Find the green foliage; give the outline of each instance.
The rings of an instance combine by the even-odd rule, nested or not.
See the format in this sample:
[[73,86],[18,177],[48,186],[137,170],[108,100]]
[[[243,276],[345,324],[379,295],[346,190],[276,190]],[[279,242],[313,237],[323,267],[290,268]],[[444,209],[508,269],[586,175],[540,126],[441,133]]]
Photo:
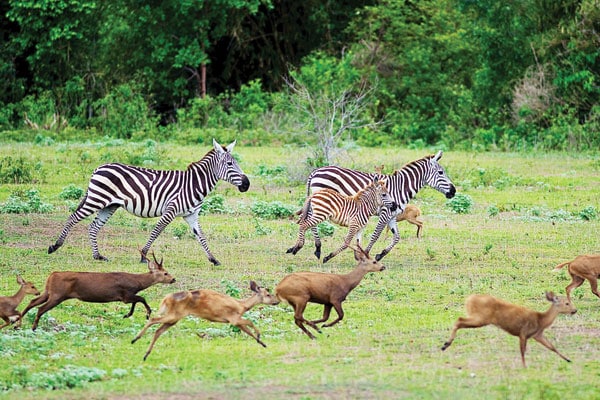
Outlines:
[[331,223],[329,221],[325,221],[321,223],[317,226],[317,228],[318,232],[321,237],[325,237],[332,236],[335,232],[335,226]]
[[63,188],[59,195],[59,198],[65,200],[77,200],[81,198],[85,193],[85,190],[73,184],[69,184],[69,185]]
[[583,220],[590,221],[596,220],[598,217],[598,211],[595,207],[590,205],[586,207],[579,212],[579,215]]
[[225,199],[223,195],[219,194],[214,194],[205,198],[202,204],[201,211],[202,214],[213,213],[221,214],[226,213],[230,213],[233,211],[225,205]]
[[458,193],[451,199],[447,200],[446,205],[448,207],[454,212],[458,214],[467,214],[471,212],[473,205],[473,201],[471,196],[462,193]]
[[267,219],[279,219],[291,217],[297,211],[297,207],[285,204],[279,201],[265,202],[267,201],[257,201],[252,204],[250,208],[253,215],[260,218]]
[[32,183],[37,173],[41,168],[41,163],[35,164],[35,165],[25,158],[23,157],[14,158],[11,156],[7,156],[0,159],[0,183],[10,183],[15,184]]
[[81,387],[90,382],[102,380],[106,376],[106,371],[98,368],[69,365],[67,365],[55,372],[45,372],[29,373],[27,365],[21,366],[14,366],[12,370],[11,381],[2,383],[2,391],[9,391],[24,388],[31,390],[41,389],[48,390],[52,390],[69,389]]
[[52,204],[42,202],[37,189],[30,189],[28,190],[19,190],[12,192],[5,203],[0,204],[0,213],[47,213],[53,210]]

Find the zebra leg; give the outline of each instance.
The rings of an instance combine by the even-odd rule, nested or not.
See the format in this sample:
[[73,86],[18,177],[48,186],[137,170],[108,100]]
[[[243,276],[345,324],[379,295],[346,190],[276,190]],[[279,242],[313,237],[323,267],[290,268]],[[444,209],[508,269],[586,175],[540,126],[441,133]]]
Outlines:
[[318,260],[319,258],[320,260],[321,252],[321,240],[319,235],[317,226],[310,227],[315,241],[315,251],[314,253]]
[[79,206],[76,211],[71,214],[57,240],[54,245],[50,245],[48,249],[48,254],[51,254],[60,248],[63,244],[70,231],[73,227],[75,225],[98,210],[97,208],[84,207],[86,196],[81,202]]
[[104,225],[107,221],[114,213],[120,206],[118,205],[111,205],[103,209],[99,210],[97,215],[93,222],[90,225],[88,230],[89,234],[89,237],[92,249],[93,259],[107,261],[108,259],[100,254],[98,248],[97,239],[97,235],[99,231]]
[[192,214],[183,217],[190,227],[195,237],[199,241],[203,248],[210,262],[215,266],[221,265],[220,263],[212,254],[208,246],[206,238],[198,223],[198,215],[199,211],[197,211]]
[[144,263],[147,261],[146,256],[151,246],[158,236],[161,234],[165,227],[171,223],[175,217],[175,213],[172,209],[168,209],[160,218],[158,222],[151,232],[150,236],[147,242],[144,247],[140,250],[141,258],[140,262]]
[[399,242],[400,238],[399,231],[397,227],[397,223],[395,217],[388,222],[388,225],[390,229],[390,230],[393,234],[393,236],[392,241],[388,247],[384,249],[381,253],[376,255],[376,261],[379,261],[392,250],[393,247]]
[[308,228],[307,224],[301,223],[300,222],[298,238],[296,244],[292,247],[287,249],[286,253],[291,253],[294,255],[304,246],[305,240],[305,233]]
[[325,263],[347,248],[351,243],[354,237],[358,234],[360,230],[358,226],[352,224],[349,228],[349,232],[344,241],[344,242],[341,247],[336,250],[328,255],[323,259],[323,263]]

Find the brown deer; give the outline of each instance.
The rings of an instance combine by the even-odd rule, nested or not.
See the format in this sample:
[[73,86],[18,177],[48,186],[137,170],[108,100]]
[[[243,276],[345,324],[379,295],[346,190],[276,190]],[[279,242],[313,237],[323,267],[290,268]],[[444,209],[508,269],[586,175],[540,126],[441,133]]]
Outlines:
[[33,283],[25,281],[19,274],[16,279],[20,287],[14,296],[0,296],[0,316],[5,322],[0,328],[1,329],[11,324],[11,317],[16,317],[17,325],[16,323],[15,328],[20,326],[21,322],[21,314],[17,309],[17,308],[27,294],[36,295],[36,296],[40,294],[39,290],[35,287]]
[[457,330],[465,328],[476,328],[492,324],[515,336],[519,337],[522,362],[526,368],[525,357],[526,346],[528,339],[533,338],[547,348],[553,351],[566,361],[571,362],[568,358],[561,354],[543,335],[544,330],[551,326],[558,314],[573,314],[577,311],[568,300],[558,298],[551,292],[546,292],[546,299],[552,303],[549,309],[545,312],[537,312],[524,307],[507,302],[488,295],[473,294],[467,298],[465,304],[468,317],[459,317],[455,324],[449,340],[443,345],[442,350],[447,349],[452,343],[456,336]]
[[[255,293],[250,297],[241,301],[224,294],[214,291],[205,289],[179,292],[167,295],[162,301],[158,312],[159,316],[150,319],[136,337],[132,340],[132,344],[142,337],[149,327],[155,324],[162,324],[157,330],[143,358],[144,362],[152,350],[157,339],[167,330],[186,316],[191,315],[213,322],[228,323],[237,327],[253,338],[264,347],[267,345],[260,340],[260,332],[252,322],[242,317],[244,313],[256,305],[261,304],[275,305],[279,303],[276,297],[270,294],[269,290],[259,286],[252,280],[249,288]],[[255,330],[253,334],[249,328]]]
[[557,265],[554,269],[556,271],[567,265],[568,265],[568,272],[573,280],[566,288],[566,294],[569,301],[571,301],[570,292],[571,294],[572,289],[579,287],[584,283],[586,279],[589,281],[592,293],[599,297],[597,278],[600,276],[600,255],[579,255],[574,260]]
[[416,234],[417,238],[421,238],[421,231],[423,226],[423,222],[417,217],[421,217],[421,210],[416,206],[408,203],[405,207],[404,211],[396,216],[396,222],[406,221],[412,224],[417,226],[417,232]]
[[[294,308],[294,319],[297,326],[312,339],[316,337],[306,328],[305,323],[320,333],[322,333],[316,323],[326,322],[329,318],[331,310],[334,307],[339,317],[331,322],[323,325],[323,327],[331,327],[343,319],[344,315],[342,303],[350,292],[358,285],[366,274],[370,272],[382,271],[385,269],[384,265],[370,257],[359,245],[354,251],[354,255],[358,263],[354,270],[347,274],[342,275],[330,273],[310,272],[299,272],[288,275],[276,286],[275,293],[279,300],[289,303]],[[324,305],[323,317],[319,320],[309,321],[302,316],[308,302]]]
[[130,311],[123,318],[131,317],[137,303],[142,303],[146,309],[146,319],[150,316],[151,310],[145,299],[136,293],[158,283],[170,284],[176,281],[163,267],[163,258],[159,263],[153,253],[153,261],[148,260],[148,266],[149,272],[142,274],[136,274],[121,272],[53,272],[47,279],[44,293],[31,301],[22,314],[24,316],[31,308],[40,306],[31,329],[36,330],[41,316],[64,301],[70,299],[78,299],[85,302],[102,303],[121,301],[125,303],[132,303]]

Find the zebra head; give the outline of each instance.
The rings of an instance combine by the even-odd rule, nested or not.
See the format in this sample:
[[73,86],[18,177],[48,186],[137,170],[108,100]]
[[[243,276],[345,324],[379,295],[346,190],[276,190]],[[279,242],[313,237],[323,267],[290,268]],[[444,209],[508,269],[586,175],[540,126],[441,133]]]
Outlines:
[[447,175],[443,167],[438,162],[442,156],[442,152],[441,150],[429,159],[427,167],[425,171],[424,178],[425,183],[445,195],[448,200],[454,197],[456,193],[456,188]]
[[247,176],[244,174],[239,165],[232,155],[232,151],[236,143],[235,139],[232,143],[225,147],[221,145],[213,138],[213,146],[215,151],[218,156],[218,165],[216,173],[218,178],[226,181],[237,187],[240,192],[246,192],[250,186],[250,182]]
[[393,198],[389,193],[386,187],[384,180],[378,180],[374,180],[372,185],[374,186],[376,196],[381,206],[386,208],[392,212],[397,211],[398,205]]

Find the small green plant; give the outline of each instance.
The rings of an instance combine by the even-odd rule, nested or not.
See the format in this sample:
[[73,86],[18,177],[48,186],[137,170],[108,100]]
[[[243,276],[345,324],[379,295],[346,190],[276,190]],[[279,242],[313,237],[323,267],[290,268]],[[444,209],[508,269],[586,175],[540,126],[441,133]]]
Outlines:
[[224,196],[219,194],[215,194],[205,198],[202,205],[201,212],[203,214],[214,213],[219,214],[226,213],[230,213],[233,211],[225,206],[225,200]]
[[189,226],[186,224],[174,224],[173,228],[172,229],[173,236],[179,239],[183,238],[186,234],[186,233],[190,232]]
[[426,251],[427,255],[430,260],[434,260],[436,257],[437,252],[431,249],[432,248],[427,248]]
[[225,293],[230,296],[236,298],[240,298],[241,294],[241,290],[236,286],[234,282],[224,279],[221,282],[222,285],[225,285]]
[[59,198],[65,200],[77,200],[83,196],[85,192],[85,190],[73,184],[69,184],[68,186],[64,187],[59,195]]
[[465,194],[459,193],[454,197],[446,202],[446,205],[454,212],[460,214],[466,214],[470,213],[473,205],[473,201],[471,197]]
[[19,190],[14,192],[10,195],[5,203],[0,204],[0,213],[47,213],[53,210],[53,206],[47,203],[43,203],[40,197],[37,189],[28,189],[30,190],[23,191]]
[[0,183],[11,184],[17,184],[30,183],[33,181],[34,171],[34,165],[23,157],[14,158],[10,156],[0,158]]
[[499,208],[495,205],[490,205],[487,210],[488,214],[489,217],[493,217],[498,216],[500,212]]
[[289,205],[284,204],[278,201],[270,202],[258,201],[253,203],[251,207],[251,211],[254,216],[265,219],[275,219],[286,218],[292,216],[295,212],[297,208]]
[[598,217],[598,213],[597,209],[593,206],[588,206],[579,212],[579,217],[584,220],[587,221],[592,221],[597,219]]
[[317,226],[317,228],[318,232],[321,237],[331,236],[334,234],[335,230],[335,226],[331,223],[329,221],[325,221],[321,223]]
[[485,245],[484,250],[484,254],[488,255],[490,251],[493,247],[493,244],[489,243]]
[[261,219],[259,218],[253,218],[255,229],[256,234],[260,236],[264,236],[269,235],[272,231],[272,230],[261,223]]

